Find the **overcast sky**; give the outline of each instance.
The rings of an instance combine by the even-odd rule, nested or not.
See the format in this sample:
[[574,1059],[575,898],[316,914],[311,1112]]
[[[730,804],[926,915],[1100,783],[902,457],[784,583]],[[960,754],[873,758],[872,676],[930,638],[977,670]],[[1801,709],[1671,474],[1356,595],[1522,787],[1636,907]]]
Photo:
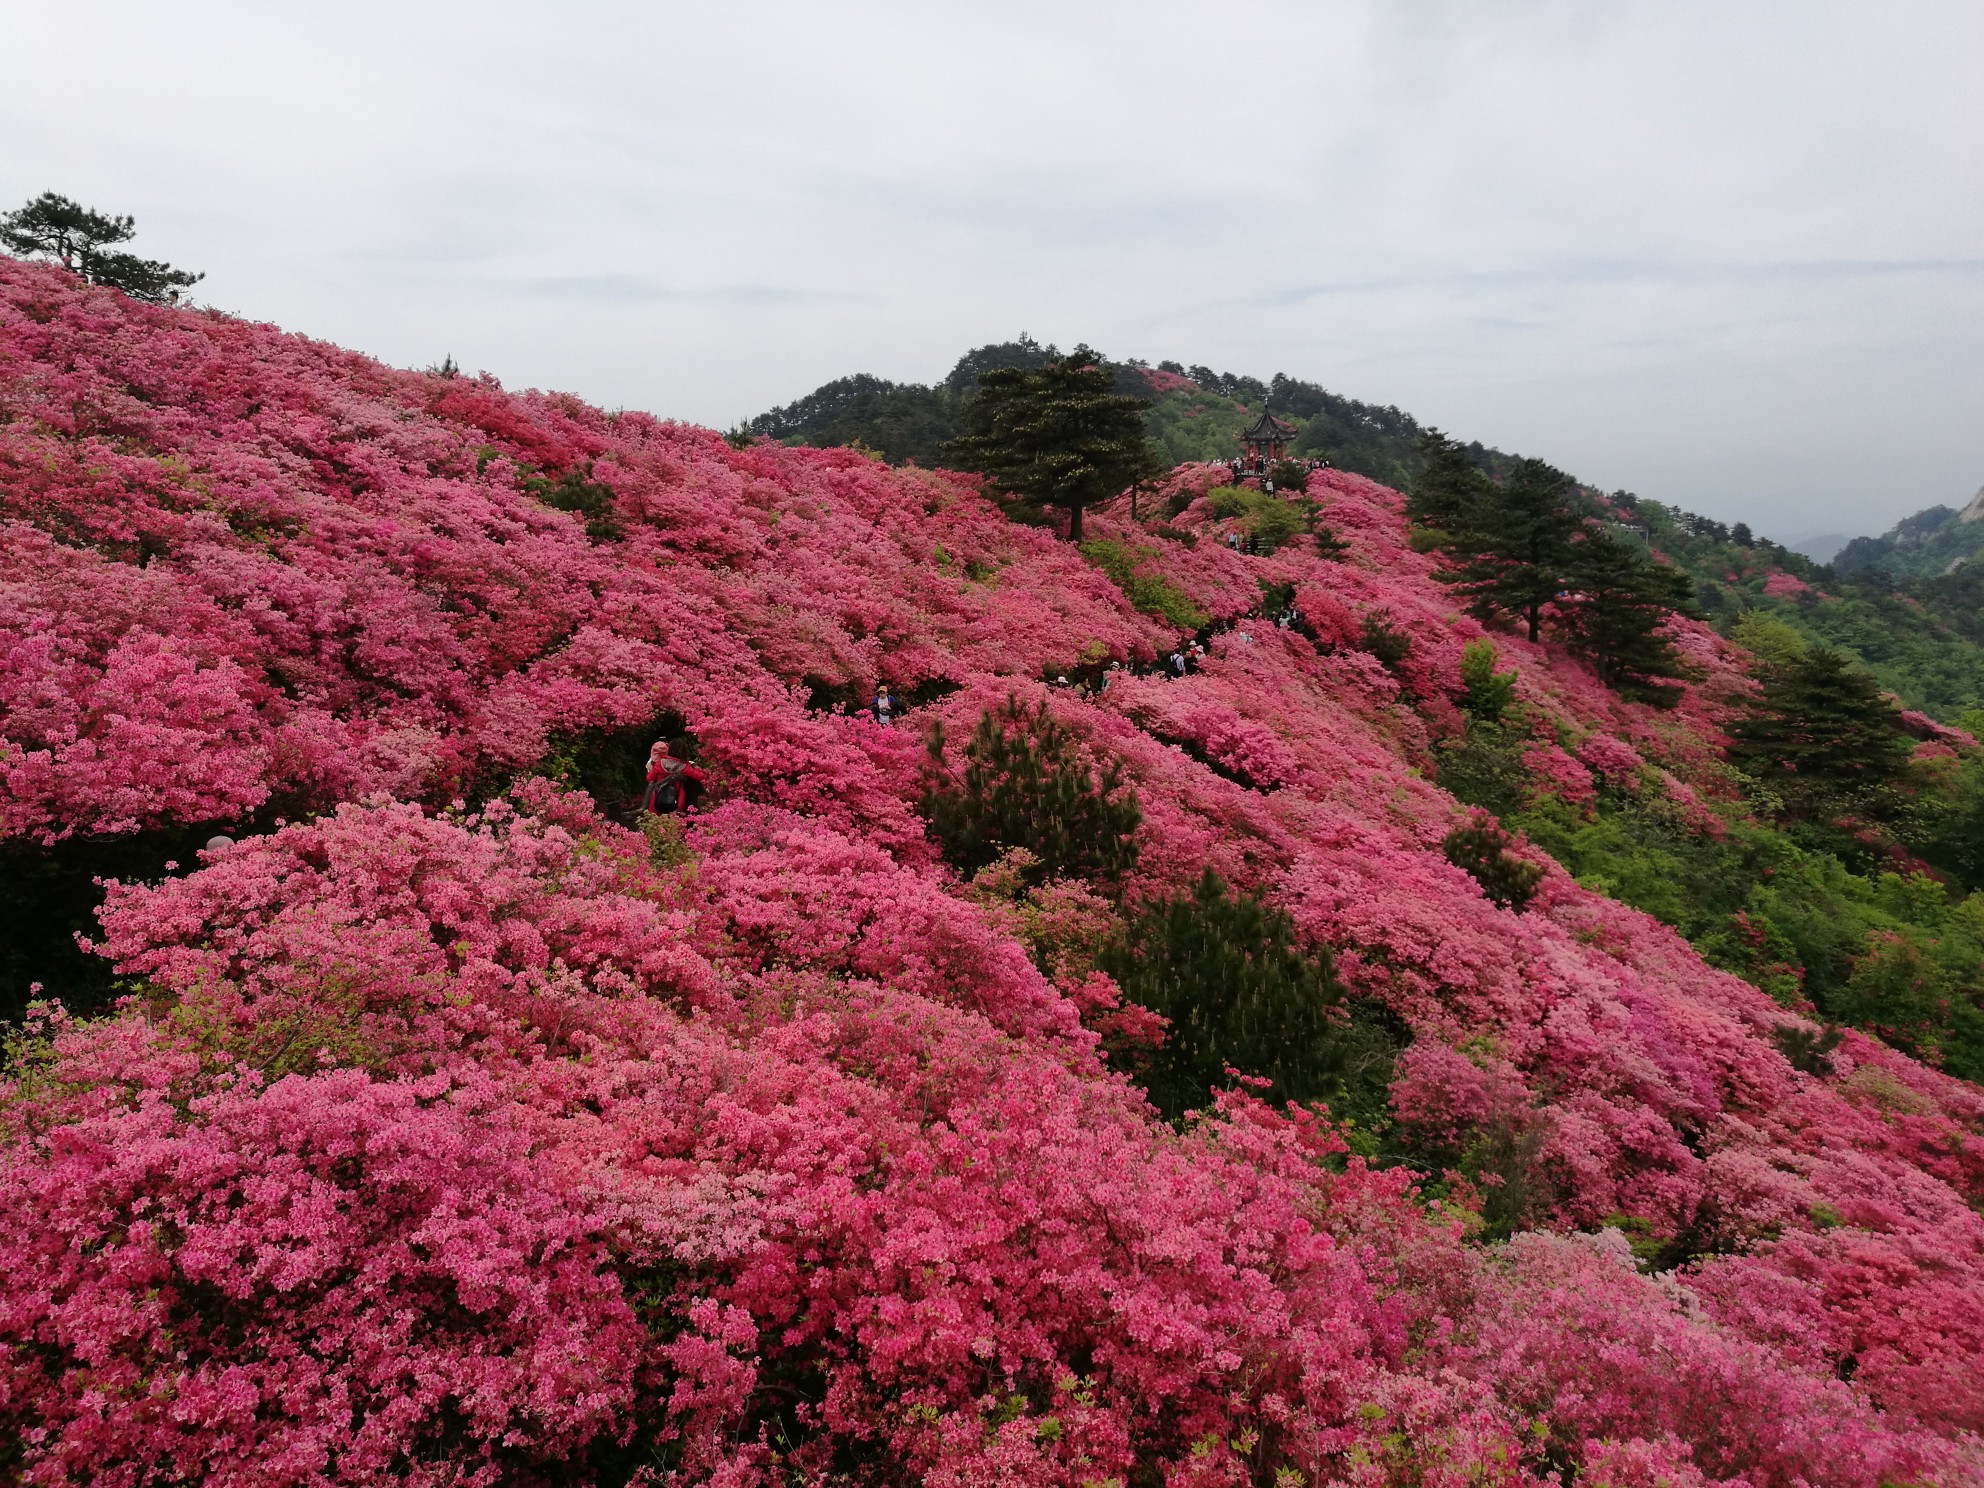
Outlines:
[[1264,376],[1281,370],[1616,486],[1793,539],[1823,530],[1872,531],[1933,502],[1961,505],[1984,480],[1984,10],[1981,0],[1392,0],[1388,3],[813,3],[134,4],[0,0],[0,204],[52,189],[139,219],[138,250],[208,272],[196,295],[225,309],[413,366],[453,356],[503,379],[723,427],[850,371],[932,381],[968,346],[1017,334]]

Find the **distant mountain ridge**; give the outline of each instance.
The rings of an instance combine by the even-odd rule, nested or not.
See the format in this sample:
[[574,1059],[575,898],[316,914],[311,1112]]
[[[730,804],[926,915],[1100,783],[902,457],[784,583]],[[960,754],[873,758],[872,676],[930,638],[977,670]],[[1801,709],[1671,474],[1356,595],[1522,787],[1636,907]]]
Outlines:
[[1786,546],[1816,563],[1828,564],[1853,538],[1843,533],[1828,533],[1788,542]]
[[[1268,380],[1169,361],[1152,366],[1135,360],[1109,363],[1119,392],[1148,400],[1147,433],[1154,450],[1167,465],[1228,459],[1240,451],[1240,434],[1266,406],[1298,428],[1292,452],[1396,486],[1408,485],[1418,466],[1417,444],[1423,426],[1399,408],[1365,403],[1279,372]],[[803,397],[746,421],[746,431],[785,443],[822,447],[858,445],[894,463],[943,464],[942,445],[962,432],[961,408],[981,372],[1002,367],[1037,367],[1060,352],[1023,333],[1014,341],[988,344],[966,352],[944,379],[934,384],[902,383],[863,373],[834,380]],[[1470,447],[1484,468],[1499,472],[1513,457],[1477,444]]]
[[1954,573],[1984,546],[1984,487],[1980,489],[1961,511],[1940,504],[1908,516],[1880,537],[1858,537],[1849,542],[1831,559],[1835,570],[1844,573],[1880,567],[1896,578],[1926,578]]

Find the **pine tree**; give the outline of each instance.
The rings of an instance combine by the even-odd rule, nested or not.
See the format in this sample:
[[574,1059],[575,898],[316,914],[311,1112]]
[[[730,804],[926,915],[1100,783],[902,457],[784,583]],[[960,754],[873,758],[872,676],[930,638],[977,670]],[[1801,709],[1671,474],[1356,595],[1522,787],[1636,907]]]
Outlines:
[[[1684,573],[1654,562],[1635,545],[1593,525],[1570,547],[1565,575],[1569,598],[1558,603],[1570,649],[1590,661],[1608,686],[1646,691],[1651,680],[1682,675],[1681,660],[1661,628],[1673,613],[1690,613],[1692,586]],[[1673,690],[1661,688],[1654,691],[1671,697]]]
[[1544,869],[1520,858],[1510,851],[1516,842],[1490,814],[1476,810],[1464,824],[1447,833],[1441,845],[1448,860],[1474,877],[1492,903],[1522,913],[1543,878]]
[[1112,760],[1097,772],[1074,734],[1052,718],[1044,700],[1032,711],[1011,696],[1001,707],[983,712],[967,745],[962,775],[954,780],[945,765],[943,731],[935,728],[929,742],[929,779],[920,805],[931,834],[949,862],[967,875],[991,864],[1010,848],[1025,848],[1034,855],[1033,879],[1053,876],[1112,879],[1134,866],[1141,813],[1134,790],[1123,781],[1120,762]]
[[1474,509],[1492,488],[1486,474],[1469,459],[1463,447],[1437,429],[1428,427],[1419,435],[1418,452],[1422,464],[1408,494],[1405,513],[1410,523],[1456,538],[1470,529]]
[[1776,793],[1791,814],[1820,820],[1843,814],[1882,815],[1894,806],[1894,791],[1913,748],[1898,726],[1894,702],[1878,690],[1872,678],[1836,650],[1820,646],[1768,671],[1762,693],[1747,715],[1730,724],[1730,758]]
[[977,390],[963,410],[966,433],[945,446],[946,458],[990,476],[1003,490],[1034,502],[1066,508],[1070,513],[1070,541],[1081,541],[1084,508],[1112,497],[1151,472],[1151,458],[1144,444],[1144,400],[1113,394],[1113,378],[1099,355],[1084,345],[1038,368],[1008,367],[984,371],[978,376]]
[[13,212],[0,215],[0,241],[11,254],[48,257],[92,283],[115,288],[135,299],[156,304],[176,303],[182,290],[200,281],[205,275],[172,269],[169,264],[110,249],[109,245],[128,241],[136,231],[133,217],[106,216],[50,191]]
[[1130,1000],[1170,1020],[1164,1044],[1150,1055],[1145,1081],[1153,1103],[1170,1119],[1206,1105],[1211,1091],[1228,1086],[1227,1067],[1273,1080],[1272,1097],[1282,1100],[1334,1099],[1368,1072],[1357,1067],[1367,1059],[1385,1063],[1390,1050],[1374,1030],[1350,1024],[1336,1010],[1344,995],[1325,956],[1309,954],[1297,944],[1288,915],[1247,893],[1233,894],[1216,872],[1207,868],[1192,892],[1148,905],[1122,942],[1099,960]]
[[1532,644],[1539,639],[1542,614],[1564,588],[1573,539],[1584,524],[1567,505],[1574,485],[1568,476],[1538,459],[1521,460],[1505,486],[1490,486],[1469,508],[1465,529],[1455,535],[1450,551],[1457,562],[1439,575],[1464,601],[1475,618],[1522,617]]

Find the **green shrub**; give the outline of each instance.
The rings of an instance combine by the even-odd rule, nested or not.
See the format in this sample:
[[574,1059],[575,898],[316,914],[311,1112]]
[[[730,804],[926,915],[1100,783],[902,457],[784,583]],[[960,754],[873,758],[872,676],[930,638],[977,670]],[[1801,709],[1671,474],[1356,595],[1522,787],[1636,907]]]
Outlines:
[[1309,524],[1309,515],[1303,506],[1277,496],[1257,494],[1257,500],[1253,507],[1249,530],[1256,541],[1260,553],[1269,554],[1306,531]]
[[1146,571],[1143,566],[1156,556],[1155,550],[1133,549],[1115,539],[1095,539],[1083,542],[1079,549],[1086,560],[1109,578],[1139,611],[1161,617],[1177,629],[1195,631],[1207,623],[1207,613],[1161,575]]
[[584,517],[586,537],[596,542],[617,541],[624,535],[614,509],[612,488],[590,480],[592,466],[589,462],[569,468],[555,481],[542,477],[529,477],[523,482],[526,492],[547,506]]
[[1308,470],[1304,463],[1296,460],[1285,459],[1275,463],[1270,470],[1270,478],[1278,493],[1291,491],[1300,494],[1305,490],[1308,474]]
[[1461,653],[1460,672],[1466,689],[1462,702],[1463,708],[1474,718],[1491,724],[1499,721],[1514,703],[1515,674],[1496,671],[1499,655],[1493,643],[1484,637],[1465,644]]
[[1439,751],[1437,782],[1463,803],[1507,818],[1521,809],[1529,788],[1529,778],[1522,757],[1533,741],[1526,725],[1519,718],[1487,723],[1478,717],[1469,720],[1462,740]]
[[1824,1076],[1832,1072],[1830,1056],[1842,1041],[1843,1033],[1839,1025],[1827,1023],[1821,1031],[1788,1025],[1774,1029],[1774,1038],[1780,1049],[1795,1069],[1808,1074]]
[[1163,1045],[1146,1056],[1145,1083],[1153,1103],[1171,1120],[1207,1104],[1211,1092],[1228,1084],[1227,1068],[1271,1080],[1273,1100],[1327,1100],[1340,1115],[1380,1115],[1398,1037],[1377,1010],[1354,1004],[1348,1011],[1326,955],[1309,953],[1298,945],[1289,916],[1248,893],[1235,893],[1209,868],[1191,892],[1151,903],[1133,920],[1124,939],[1098,959],[1129,1000],[1171,1020]]
[[926,788],[919,805],[931,836],[951,864],[968,875],[992,864],[1011,848],[1025,848],[1034,856],[1028,879],[1037,883],[1053,876],[1113,880],[1134,865],[1137,854],[1135,833],[1142,817],[1134,790],[1123,781],[1120,762],[1111,760],[1098,771],[1075,735],[1051,717],[1044,700],[1032,711],[1011,696],[1002,706],[983,712],[965,749],[963,768],[954,778],[945,762],[942,726],[931,730]]
[[1373,656],[1389,671],[1395,671],[1410,653],[1412,643],[1409,635],[1391,624],[1389,615],[1381,611],[1373,611],[1364,616],[1361,624],[1360,647]]
[[[1208,492],[1208,508],[1216,519],[1248,517],[1248,529],[1262,553],[1270,553],[1309,529],[1313,521],[1314,505],[1305,498],[1287,499],[1279,495],[1237,487],[1225,487]],[[1332,547],[1340,548],[1331,538]]]
[[1514,856],[1509,850],[1515,841],[1493,818],[1478,813],[1467,823],[1450,831],[1441,843],[1448,860],[1474,877],[1492,902],[1519,913],[1525,908],[1543,877],[1543,868]]

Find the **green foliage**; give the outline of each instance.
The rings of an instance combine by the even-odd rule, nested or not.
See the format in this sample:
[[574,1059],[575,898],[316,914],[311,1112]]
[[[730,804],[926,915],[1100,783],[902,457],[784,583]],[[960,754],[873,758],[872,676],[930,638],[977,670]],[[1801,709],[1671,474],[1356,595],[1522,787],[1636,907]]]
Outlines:
[[1766,670],[1783,668],[1803,658],[1807,647],[1804,639],[1797,630],[1780,619],[1760,611],[1750,610],[1743,613],[1729,631],[1729,638],[1753,653]]
[[1273,495],[1263,495],[1253,512],[1249,530],[1257,545],[1257,551],[1264,555],[1272,553],[1307,530],[1310,520],[1309,510],[1302,504]]
[[1126,936],[1097,963],[1115,979],[1127,999],[1171,1020],[1163,1046],[1149,1054],[1145,1080],[1152,1102],[1170,1119],[1206,1105],[1210,1091],[1228,1085],[1227,1068],[1271,1080],[1274,1100],[1326,1100],[1340,1113],[1368,1119],[1382,1111],[1396,1040],[1387,1022],[1371,1007],[1342,1008],[1344,997],[1326,955],[1309,953],[1297,944],[1292,923],[1284,912],[1247,893],[1234,893],[1208,868],[1191,893],[1153,902],[1133,921]]
[[1491,817],[1478,813],[1466,823],[1448,832],[1441,845],[1448,860],[1474,877],[1492,902],[1519,913],[1527,906],[1545,872],[1539,865],[1525,861],[1510,851],[1516,841]]
[[1255,539],[1259,553],[1270,554],[1308,529],[1313,519],[1313,506],[1304,498],[1288,499],[1278,494],[1237,487],[1221,487],[1207,493],[1208,508],[1214,517],[1225,519],[1248,517],[1248,532]]
[[134,299],[156,304],[177,303],[183,290],[200,281],[205,275],[174,269],[168,264],[112,249],[110,245],[128,241],[135,235],[135,218],[102,215],[54,192],[46,192],[15,211],[0,215],[0,243],[12,254],[51,259],[92,283],[117,289]]
[[1920,1050],[1937,1044],[1939,1031],[1949,1023],[1957,990],[1951,967],[1933,952],[1937,949],[1898,931],[1879,931],[1870,936],[1865,951],[1854,960],[1845,981],[1826,999],[1829,1014],[1869,1030],[1902,1047]]
[[569,468],[554,481],[544,477],[529,477],[523,483],[526,492],[549,507],[583,517],[587,537],[595,542],[618,541],[624,534],[615,512],[612,488],[590,480],[593,465],[589,462]]
[[981,373],[976,392],[963,408],[964,434],[946,444],[945,454],[960,465],[988,474],[1003,490],[1033,502],[1069,510],[1071,541],[1081,541],[1083,510],[1151,474],[1154,462],[1143,441],[1144,400],[1114,394],[1112,377],[1100,356],[1083,345],[1037,369],[1007,367]]
[[1466,531],[1472,525],[1474,508],[1490,494],[1488,477],[1459,444],[1432,427],[1421,431],[1418,443],[1419,470],[1410,487],[1405,508],[1408,522],[1435,533],[1452,534]]
[[1360,648],[1373,656],[1389,671],[1395,671],[1410,653],[1412,644],[1409,634],[1393,625],[1388,614],[1381,611],[1371,611],[1362,618],[1360,630]]
[[1909,759],[1911,744],[1897,727],[1894,707],[1869,676],[1838,652],[1822,646],[1766,671],[1762,696],[1745,716],[1730,723],[1731,758],[1783,802],[1787,814],[1822,824],[1847,813],[1878,818],[1893,813],[1895,790]]
[[1909,847],[1933,867],[1949,876],[1969,890],[1984,890],[1984,751],[1967,750],[1939,783],[1940,789],[1921,802],[1903,834]]
[[1183,592],[1159,574],[1142,567],[1157,554],[1151,549],[1134,549],[1115,539],[1092,539],[1081,543],[1080,551],[1087,561],[1107,575],[1139,611],[1161,617],[1180,630],[1196,631],[1207,623],[1208,615]]
[[1880,537],[1858,537],[1846,544],[1832,560],[1832,567],[1842,575],[1875,568],[1896,579],[1929,579],[1943,575],[1972,560],[1984,544],[1984,522],[1961,520],[1957,510],[1938,504],[1910,515]]
[[1515,674],[1496,671],[1500,657],[1493,643],[1484,637],[1467,643],[1461,653],[1460,672],[1465,688],[1461,705],[1472,718],[1486,724],[1498,723],[1514,704]]
[[1682,676],[1685,668],[1662,630],[1672,613],[1692,614],[1692,583],[1683,572],[1652,562],[1640,547],[1593,525],[1571,544],[1565,568],[1565,582],[1572,595],[1563,624],[1570,649],[1588,661],[1608,685],[1646,701],[1673,701],[1673,690],[1654,686],[1654,679]]
[[1843,1040],[1843,1031],[1838,1025],[1829,1023],[1820,1030],[1784,1025],[1774,1030],[1774,1038],[1787,1060],[1795,1069],[1811,1075],[1824,1076],[1832,1072],[1830,1056]]
[[1507,819],[1521,808],[1529,792],[1529,776],[1521,756],[1533,742],[1527,723],[1516,713],[1497,720],[1471,718],[1461,739],[1443,748],[1439,756],[1438,783],[1463,803]]
[[1684,934],[1711,963],[1745,978],[1793,1008],[1815,1007],[1824,1018],[1868,1028],[1968,1079],[1984,1074],[1984,896],[1967,896],[1925,877],[1882,871],[1875,859],[1861,872],[1840,856],[1773,826],[1733,815],[1718,834],[1704,831],[1663,794],[1646,785],[1636,792],[1605,787],[1592,808],[1534,796],[1520,757],[1533,741],[1526,727],[1471,718],[1464,739],[1441,752],[1439,782],[1466,803],[1489,809],[1588,887],[1647,912]]
[[1299,460],[1285,459],[1274,463],[1269,472],[1269,478],[1278,493],[1292,492],[1299,495],[1305,490],[1308,472],[1307,467]]
[[929,467],[941,463],[941,447],[963,430],[957,413],[961,397],[947,388],[890,382],[864,373],[827,383],[808,396],[751,419],[745,427],[752,435],[824,447],[859,445],[876,450],[891,462],[913,461]]
[[1511,617],[1524,620],[1530,641],[1539,639],[1542,612],[1563,589],[1571,562],[1572,541],[1584,524],[1569,508],[1574,485],[1568,476],[1539,460],[1520,460],[1510,479],[1467,505],[1447,544],[1453,563],[1438,575],[1465,602],[1468,612],[1483,620]]
[[991,865],[1010,849],[1024,848],[1033,855],[1030,882],[1058,876],[1112,881],[1134,865],[1137,854],[1135,833],[1142,816],[1133,788],[1123,781],[1120,763],[1111,759],[1098,772],[1077,737],[1052,717],[1044,700],[1032,711],[1011,696],[1002,706],[983,712],[965,749],[963,769],[955,778],[946,765],[942,727],[931,731],[927,784],[919,806],[931,833],[949,863],[968,875]]
[[1242,431],[1252,423],[1255,416],[1215,390],[1187,389],[1155,397],[1146,416],[1146,434],[1161,461],[1171,465],[1194,461],[1224,461],[1240,453]]
[[[1608,499],[1610,506],[1644,529],[1653,548],[1695,578],[1698,603],[1725,633],[1756,650],[1753,628],[1768,623],[1766,633],[1780,649],[1788,636],[1798,647],[1827,646],[1844,652],[1910,706],[1947,720],[1984,698],[1984,565],[1968,561],[1950,573],[1946,561],[1931,572],[1894,575],[1881,566],[1853,568],[1843,553],[1829,569],[1769,541],[1754,539],[1746,547],[1722,524],[1618,491]],[[1763,585],[1775,569],[1815,586],[1806,592],[1765,594]],[[1984,539],[1984,524],[1960,524]]]

